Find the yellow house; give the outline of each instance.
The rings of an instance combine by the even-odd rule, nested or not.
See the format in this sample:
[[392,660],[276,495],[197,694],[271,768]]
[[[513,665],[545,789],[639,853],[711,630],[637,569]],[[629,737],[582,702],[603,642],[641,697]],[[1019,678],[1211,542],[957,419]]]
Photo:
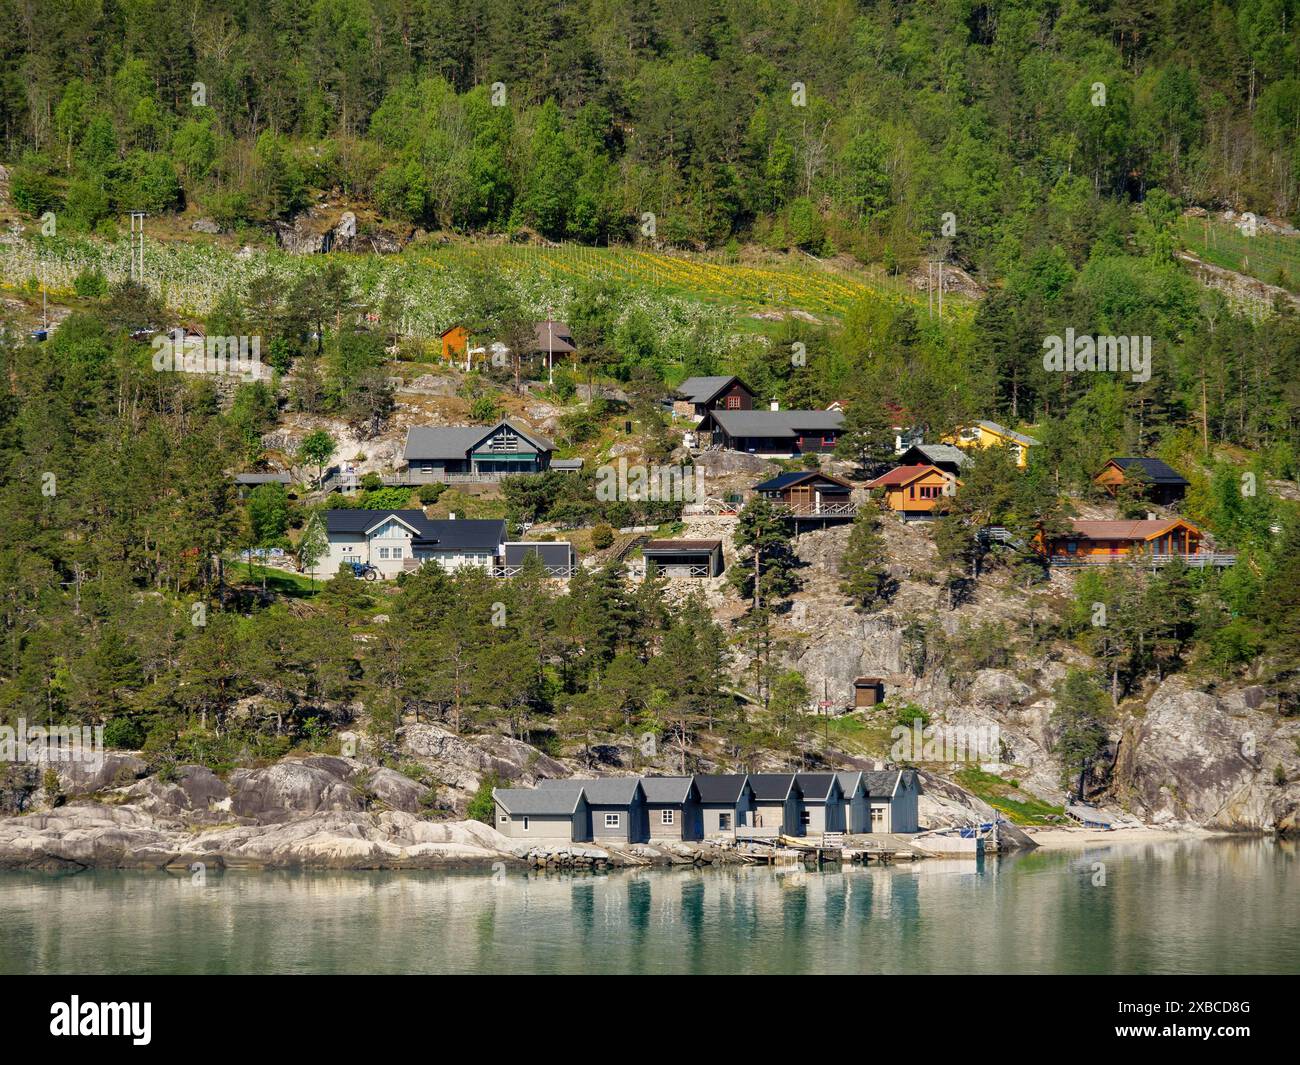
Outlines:
[[1039,445],[1041,441],[1006,428],[994,422],[982,420],[969,427],[961,428],[954,434],[944,437],[941,442],[964,448],[984,448],[1011,445],[1019,468],[1027,466],[1029,447]]

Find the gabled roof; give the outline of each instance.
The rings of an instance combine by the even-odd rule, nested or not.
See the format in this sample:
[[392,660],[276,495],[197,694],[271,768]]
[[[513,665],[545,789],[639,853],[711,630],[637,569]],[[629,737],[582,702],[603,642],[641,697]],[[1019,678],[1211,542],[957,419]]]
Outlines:
[[762,492],[775,491],[809,480],[818,480],[826,482],[851,490],[852,486],[848,482],[836,477],[815,471],[784,472],[766,481],[754,486],[754,490]]
[[843,414],[835,411],[816,411],[798,410],[776,411],[752,410],[712,410],[709,415],[730,437],[793,438],[801,431],[837,431],[843,426]]
[[709,803],[724,803],[735,804],[740,800],[749,779],[745,774],[705,774],[695,776],[694,780],[702,802]]
[[1191,483],[1161,460],[1153,458],[1139,457],[1116,457],[1109,460],[1106,465],[1114,465],[1124,472],[1135,467],[1143,471],[1147,479],[1154,483],[1160,484],[1187,486]]
[[903,487],[932,472],[938,474],[946,480],[952,480],[960,484],[952,475],[931,465],[918,465],[899,466],[867,483],[867,488],[888,487]]
[[859,771],[842,771],[835,774],[839,781],[843,795],[850,798],[856,793],[860,783],[865,784],[863,780],[863,773]]
[[724,390],[730,387],[733,382],[738,383],[752,396],[754,391],[735,375],[716,375],[714,376],[693,376],[688,378],[676,389],[676,393],[691,402],[701,404],[709,402]]
[[443,551],[497,554],[506,537],[505,521],[493,519],[432,520],[427,518],[422,510],[390,510],[333,509],[325,511],[327,535],[350,534],[363,535],[392,519],[412,530],[414,539],[426,548]]
[[968,465],[973,461],[967,454],[951,444],[928,444],[918,443],[911,446],[898,457],[903,464],[915,464],[919,460],[924,460],[923,464],[939,465],[944,462],[960,467]]
[[1072,536],[1095,540],[1116,540],[1149,541],[1157,538],[1173,528],[1182,526],[1200,534],[1202,530],[1182,519],[1167,519],[1163,520],[1074,520],[1072,524]]
[[550,787],[493,789],[493,796],[496,802],[511,815],[568,816],[575,812],[584,796],[582,783],[564,780],[540,782],[555,785]]
[[507,419],[502,419],[492,426],[409,426],[404,452],[406,461],[466,459],[472,450],[503,427],[507,428],[537,451],[553,451],[555,446],[552,441]]
[[839,786],[838,775],[832,772],[825,773],[802,773],[796,774],[796,781],[804,798],[816,801],[827,801]]
[[576,350],[570,329],[565,323],[549,320],[535,324],[536,351],[555,353],[569,353]]
[[695,786],[693,778],[688,776],[670,776],[666,777],[644,777],[641,781],[647,802],[658,804],[679,804],[688,801]]
[[784,801],[789,797],[796,786],[795,774],[750,774],[749,781],[757,800],[762,801]]
[[891,798],[898,786],[902,770],[887,770],[885,771],[868,771],[863,774],[864,784],[868,795],[872,798]]
[[986,420],[981,420],[977,424],[982,428],[991,433],[1024,445],[1037,445],[1041,443],[1036,439],[1004,427],[997,423]]
[[640,777],[602,777],[586,779],[573,778],[565,779],[545,779],[537,781],[539,790],[550,790],[576,785],[581,787],[585,794],[588,802],[593,805],[611,805],[624,806],[632,804],[641,788]]
[[439,338],[445,337],[446,335],[459,328],[464,329],[466,328],[462,322],[454,322],[443,330],[438,334]]

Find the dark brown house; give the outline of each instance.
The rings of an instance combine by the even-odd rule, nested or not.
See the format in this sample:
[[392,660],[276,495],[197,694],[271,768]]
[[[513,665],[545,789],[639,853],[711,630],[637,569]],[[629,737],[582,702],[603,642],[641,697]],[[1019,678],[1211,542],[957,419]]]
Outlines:
[[674,395],[674,412],[702,418],[708,410],[752,410],[754,401],[754,392],[736,375],[720,376],[690,377],[679,386]]
[[1143,498],[1159,505],[1168,505],[1183,499],[1189,482],[1160,459],[1140,457],[1117,457],[1110,459],[1094,478],[1094,483],[1104,488],[1111,496],[1116,496],[1124,485],[1140,488]]

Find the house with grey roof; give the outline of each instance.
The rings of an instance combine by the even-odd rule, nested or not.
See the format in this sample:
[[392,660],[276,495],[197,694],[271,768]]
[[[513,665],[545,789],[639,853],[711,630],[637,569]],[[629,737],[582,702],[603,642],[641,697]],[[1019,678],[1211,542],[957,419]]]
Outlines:
[[554,787],[536,788],[494,788],[493,793],[495,808],[495,828],[510,839],[548,844],[562,842],[590,840],[590,815],[582,783],[556,780]]
[[870,813],[864,778],[862,771],[841,771],[836,773],[840,784],[844,814],[845,832],[852,834],[866,833],[870,831]]
[[754,803],[753,791],[746,774],[697,774],[694,778],[699,798],[704,838],[721,835],[735,838],[736,830],[750,825]]
[[548,438],[509,419],[503,419],[492,426],[412,426],[408,428],[404,452],[407,469],[400,477],[403,483],[413,485],[452,481],[492,481],[511,474],[541,473],[549,467],[554,445]]
[[971,465],[972,459],[956,446],[949,444],[926,444],[917,442],[906,449],[898,457],[898,466],[917,465],[930,465],[954,476],[960,476],[963,468]]
[[797,835],[800,831],[801,794],[794,773],[761,773],[749,775],[749,781],[754,797],[754,811],[751,826],[756,829],[771,830],[778,834]]
[[590,839],[596,843],[638,843],[647,841],[645,794],[640,778],[627,776],[584,779],[552,780],[539,781],[539,790],[561,789],[567,785],[580,785],[587,801],[590,824]]
[[754,404],[754,392],[736,375],[690,376],[673,393],[673,413],[693,416],[698,421],[710,410],[751,410]]
[[799,819],[800,834],[813,835],[829,832],[846,832],[843,795],[838,775],[833,772],[805,772],[796,774],[796,784],[800,793]]
[[831,453],[837,445],[845,416],[839,411],[782,410],[731,410],[711,409],[706,412],[699,425],[701,443],[714,447],[765,456],[790,458],[808,454]]
[[703,835],[703,825],[698,792],[693,776],[666,776],[662,777],[643,777],[641,783],[645,798],[649,840],[700,840]]
[[918,773],[912,769],[883,770],[863,773],[869,804],[871,832],[910,833],[919,831],[919,805],[920,785]]

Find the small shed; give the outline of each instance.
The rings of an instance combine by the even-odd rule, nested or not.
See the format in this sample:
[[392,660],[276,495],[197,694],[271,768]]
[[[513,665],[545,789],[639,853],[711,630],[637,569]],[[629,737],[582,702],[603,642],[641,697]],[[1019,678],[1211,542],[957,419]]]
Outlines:
[[724,568],[722,539],[701,539],[697,540],[651,540],[644,545],[642,552],[648,570],[652,567],[662,575],[670,577],[716,577],[721,575]]
[[884,700],[884,686],[882,678],[864,676],[855,678],[853,685],[853,708],[857,708],[873,706]]

